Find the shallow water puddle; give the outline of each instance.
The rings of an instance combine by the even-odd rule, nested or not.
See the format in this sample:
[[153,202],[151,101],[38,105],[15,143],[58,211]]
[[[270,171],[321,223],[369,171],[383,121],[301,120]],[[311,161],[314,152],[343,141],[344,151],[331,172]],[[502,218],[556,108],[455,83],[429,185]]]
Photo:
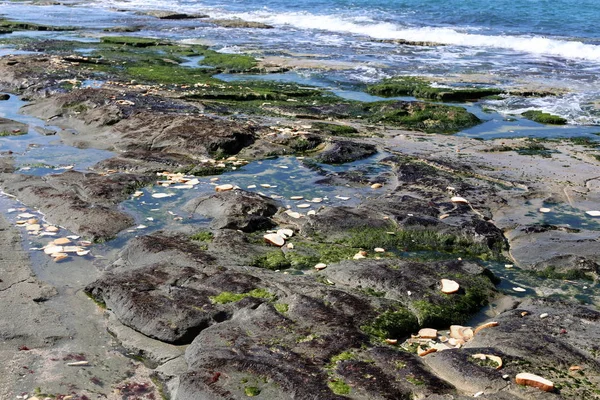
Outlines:
[[18,171],[25,174],[43,175],[63,172],[66,168],[81,171],[85,171],[102,160],[112,157],[113,153],[108,151],[91,149],[80,149],[62,144],[57,133],[62,129],[46,124],[43,120],[30,116],[19,114],[19,109],[27,104],[17,96],[11,95],[7,101],[0,101],[0,117],[16,121],[28,125],[28,133],[21,135],[0,137],[0,152],[11,152]]
[[600,230],[600,218],[592,216],[586,213],[587,210],[576,208],[564,203],[559,204],[553,203],[543,203],[541,207],[535,210],[530,211],[525,215],[528,217],[532,217],[542,224],[562,226],[573,229],[591,230],[595,231]]
[[[199,183],[190,188],[177,184],[164,187],[158,184],[141,189],[121,205],[124,210],[134,216],[137,226],[128,230],[128,234],[145,234],[168,227],[181,229],[182,224],[207,225],[206,219],[191,216],[182,208],[187,202],[200,196],[214,193],[217,186],[229,184],[247,191],[261,194],[279,201],[285,208],[305,214],[312,210],[317,212],[320,207],[343,205],[356,206],[369,195],[380,194],[382,189],[372,189],[368,187],[356,187],[325,185],[317,183],[330,174],[367,168],[368,173],[375,175],[390,168],[376,163],[387,155],[381,154],[370,158],[339,166],[317,164],[319,171],[305,165],[301,158],[289,156],[252,162],[237,169],[213,176],[197,177]],[[164,179],[157,175],[157,182]]]

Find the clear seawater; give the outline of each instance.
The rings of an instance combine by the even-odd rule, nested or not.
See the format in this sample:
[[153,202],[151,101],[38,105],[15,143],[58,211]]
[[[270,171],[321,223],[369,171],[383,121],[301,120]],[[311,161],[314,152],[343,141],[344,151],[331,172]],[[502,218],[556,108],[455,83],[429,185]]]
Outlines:
[[[600,16],[600,3],[596,0],[371,0],[135,0],[127,1],[105,0],[70,0],[63,5],[34,6],[24,2],[0,0],[0,12],[8,17],[44,23],[83,26],[94,34],[103,35],[102,28],[121,25],[141,25],[144,29],[136,35],[164,37],[172,39],[208,43],[223,52],[248,52],[259,56],[297,56],[312,59],[352,62],[354,67],[328,72],[326,85],[336,90],[360,89],[365,84],[396,75],[419,75],[461,78],[484,85],[492,84],[509,87],[517,85],[538,85],[566,89],[570,93],[550,99],[509,99],[489,103],[484,106],[504,114],[517,114],[530,109],[541,109],[566,117],[571,124],[600,125],[600,35],[596,24]],[[211,25],[200,19],[177,21],[165,21],[137,14],[136,11],[161,9],[208,15],[213,18],[239,18],[271,24],[276,29],[229,29]],[[394,43],[394,39],[435,42],[437,46],[407,46]],[[304,74],[310,78],[313,71],[305,70]]]

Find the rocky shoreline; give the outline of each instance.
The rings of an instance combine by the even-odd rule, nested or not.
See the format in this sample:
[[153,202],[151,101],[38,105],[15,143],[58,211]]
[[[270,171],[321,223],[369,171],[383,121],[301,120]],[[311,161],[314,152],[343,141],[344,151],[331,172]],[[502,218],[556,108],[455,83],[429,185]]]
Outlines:
[[[87,170],[37,176],[22,174],[11,153],[2,154],[0,188],[30,209],[41,212],[47,222],[92,242],[107,242],[140,223],[122,207],[123,200],[159,201],[142,188],[205,185],[210,189],[183,204],[188,219],[205,218],[210,222],[139,234],[101,263],[85,258],[77,260],[83,278],[50,284],[35,276],[14,227],[0,217],[3,250],[0,291],[3,320],[1,356],[11,373],[0,379],[2,398],[115,399],[284,399],[430,399],[590,399],[599,397],[598,320],[595,292],[600,256],[596,249],[600,233],[582,211],[598,205],[598,151],[595,143],[512,139],[481,141],[450,134],[481,122],[462,107],[417,101],[352,102],[317,89],[263,82],[226,83],[213,78],[214,72],[261,70],[251,58],[222,57],[201,46],[187,46],[147,39],[113,37],[100,42],[92,56],[73,56],[73,43],[46,42],[47,54],[0,57],[0,90],[28,98],[24,113],[44,120],[62,144],[84,149],[111,150],[115,155]],[[357,189],[363,197],[346,205],[344,196],[317,199],[309,192],[286,197],[270,192],[291,177],[257,187],[218,184],[246,164],[287,156],[321,177],[318,185]],[[424,86],[404,88],[395,80],[370,90],[395,94],[404,89],[428,99],[472,100],[498,92],[432,91]],[[209,57],[217,71],[193,72],[178,65],[188,55]],[[578,225],[570,228],[561,220],[540,223],[539,216],[566,206]],[[553,387],[535,387],[517,384],[516,376],[528,372],[551,381]],[[327,172],[322,165],[349,165],[365,159],[356,169]],[[82,87],[83,81],[102,80],[101,88]],[[14,133],[19,121],[2,121]],[[518,270],[518,278],[504,276]]]

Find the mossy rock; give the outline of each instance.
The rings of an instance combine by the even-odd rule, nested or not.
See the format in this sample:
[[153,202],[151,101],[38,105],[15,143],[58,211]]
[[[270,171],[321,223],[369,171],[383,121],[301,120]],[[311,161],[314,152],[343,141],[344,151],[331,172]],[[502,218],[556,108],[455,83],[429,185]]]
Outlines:
[[493,281],[487,276],[474,276],[462,274],[461,275],[451,276],[446,275],[447,278],[455,280],[461,283],[461,292],[449,295],[440,295],[440,298],[434,298],[418,300],[412,303],[413,310],[418,319],[419,325],[423,327],[444,328],[452,324],[461,324],[466,323],[471,316],[489,303],[489,300],[496,294]]
[[[467,259],[482,259],[486,260],[497,259],[502,259],[501,249],[490,248],[484,243],[475,242],[471,237],[438,232],[428,229],[398,229],[391,227],[387,228],[366,228],[350,231],[350,235],[342,243],[352,248],[362,248],[366,249],[378,247],[382,247],[390,251],[414,252],[425,251],[436,252],[447,258],[457,256]],[[389,234],[390,230],[394,234]]]
[[418,98],[438,101],[457,102],[473,101],[490,96],[494,96],[504,93],[502,90],[494,88],[448,88],[432,87],[431,82],[425,79],[417,77],[397,77],[387,79],[377,84],[374,84],[367,87],[367,93],[383,97],[408,96],[412,96]]
[[248,72],[254,70],[257,65],[257,59],[247,55],[218,53],[219,52],[209,51],[205,56],[203,60],[199,61],[199,64],[204,65],[211,66],[224,72]]
[[350,137],[354,137],[358,136],[358,130],[351,126],[347,125],[324,123],[320,122],[316,122],[312,124],[312,129],[324,134],[335,136]]
[[215,296],[210,297],[211,302],[218,304],[225,304],[230,303],[237,302],[247,297],[251,297],[263,299],[266,299],[267,301],[274,300],[276,296],[265,289],[254,289],[246,293],[242,293],[222,292]]
[[0,29],[4,30],[4,33],[10,33],[13,31],[73,31],[79,29],[75,27],[63,26],[54,26],[42,25],[33,23],[10,20],[0,18]]
[[370,323],[361,327],[364,332],[382,339],[392,338],[391,339],[404,337],[419,329],[419,322],[416,316],[408,310],[403,308],[400,308],[395,310],[387,310],[379,315]]
[[428,133],[440,133],[451,134],[477,125],[482,122],[478,117],[461,107],[436,104],[431,104],[420,102],[375,102],[364,106],[371,113],[367,118],[372,122],[392,125],[414,130],[422,131]]
[[278,270],[290,268],[292,265],[285,255],[281,250],[273,250],[257,258],[251,262],[251,265],[256,267],[269,269],[270,270]]
[[520,114],[524,117],[528,119],[542,124],[559,125],[565,125],[567,122],[567,120],[561,117],[538,110],[531,110]]
[[102,43],[114,44],[124,46],[137,47],[142,48],[169,44],[169,42],[162,40],[154,38],[150,38],[127,36],[108,36],[100,38]]

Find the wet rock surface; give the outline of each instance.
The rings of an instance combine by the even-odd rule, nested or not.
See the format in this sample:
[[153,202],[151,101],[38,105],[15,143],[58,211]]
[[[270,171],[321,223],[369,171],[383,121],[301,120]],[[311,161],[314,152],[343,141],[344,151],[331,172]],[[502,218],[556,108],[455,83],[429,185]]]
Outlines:
[[104,176],[96,174],[86,174],[74,171],[69,171],[61,174],[44,177],[10,174],[5,174],[1,177],[3,189],[21,199],[28,206],[40,209],[50,219],[56,223],[64,226],[76,233],[94,240],[106,239],[114,236],[122,230],[132,225],[134,221],[129,215],[117,209],[117,204],[124,199],[137,188],[148,183],[150,177],[122,174]]
[[[393,125],[428,132],[448,133],[481,122],[463,109],[400,101],[365,104],[314,100],[293,104],[291,92],[273,94],[263,87],[244,93],[184,93],[189,81],[176,85],[138,85],[129,78],[98,89],[65,89],[65,81],[98,76],[83,68],[71,69],[82,64],[107,65],[111,61],[64,56],[13,56],[0,59],[1,88],[21,92],[36,102],[24,110],[64,129],[58,132],[63,143],[83,148],[110,149],[119,153],[93,167],[97,172],[72,172],[32,177],[15,173],[12,159],[0,158],[2,190],[44,213],[48,220],[94,240],[108,239],[134,224],[133,217],[120,209],[118,204],[139,188],[156,182],[156,172],[180,170],[206,176],[225,171],[225,160],[241,152],[258,159],[273,155],[300,154],[321,163],[344,164],[387,151],[391,155],[380,162],[390,170],[379,174],[324,173],[318,184],[355,188],[360,195],[308,205],[313,213],[293,211],[287,201],[237,189],[201,196],[182,206],[193,221],[177,232],[167,229],[132,238],[112,259],[88,265],[101,267],[102,274],[57,290],[36,279],[29,269],[17,268],[26,262],[15,233],[0,219],[2,240],[0,290],[4,314],[0,356],[15,370],[22,359],[14,350],[18,342],[51,347],[73,333],[54,321],[65,316],[44,304],[75,287],[82,288],[106,310],[108,328],[130,355],[143,358],[172,399],[236,399],[256,396],[275,399],[463,399],[467,398],[514,399],[595,398],[599,383],[597,311],[592,307],[556,299],[515,297],[492,317],[479,320],[495,323],[483,329],[462,326],[463,338],[451,337],[452,325],[465,324],[486,305],[495,310],[499,289],[506,291],[512,277],[491,273],[489,267],[507,263],[506,270],[528,269],[545,272],[547,279],[576,279],[579,286],[581,275],[564,275],[573,271],[592,274],[590,286],[598,273],[597,229],[539,222],[514,204],[524,201],[541,202],[550,198],[521,171],[512,172],[502,164],[492,167],[481,160],[491,155],[470,139],[390,134],[381,139],[366,136],[363,122],[378,123],[378,133]],[[351,122],[359,128],[312,128],[304,121],[292,129],[275,126],[283,116]],[[594,204],[597,163],[583,171],[578,193],[564,196]],[[517,385],[514,378],[521,371],[537,374],[557,384],[552,393]],[[150,394],[152,384],[122,380],[114,385],[121,397]],[[542,297],[556,289],[539,279],[534,286],[512,291]],[[280,233],[281,248],[265,242],[264,234],[276,235],[282,227],[293,234]],[[438,328],[434,339],[415,337],[420,328]],[[120,364],[117,374],[101,361],[106,375],[132,375]],[[565,192],[562,178],[550,189],[556,197]],[[0,389],[13,396],[12,383],[2,383]],[[454,290],[443,292],[443,280],[450,281]],[[502,359],[501,368],[489,360],[488,355]],[[2,119],[10,130],[24,129]],[[152,68],[178,63],[162,60]],[[85,391],[97,383],[87,378]],[[161,43],[139,41],[144,46],[157,46]],[[443,139],[443,149],[431,143]],[[179,17],[168,13],[156,18]],[[424,115],[422,120],[403,118]],[[30,327],[43,326],[32,334]]]
[[218,193],[190,201],[183,208],[193,214],[200,214],[211,218],[211,228],[216,229],[232,229],[250,232],[260,229],[267,229],[275,226],[274,222],[269,218],[278,211],[280,204],[273,200],[261,195],[241,190],[232,190]]
[[377,151],[375,146],[371,144],[365,144],[348,141],[331,141],[325,148],[315,159],[318,162],[329,164],[341,164],[358,160],[374,155]]

